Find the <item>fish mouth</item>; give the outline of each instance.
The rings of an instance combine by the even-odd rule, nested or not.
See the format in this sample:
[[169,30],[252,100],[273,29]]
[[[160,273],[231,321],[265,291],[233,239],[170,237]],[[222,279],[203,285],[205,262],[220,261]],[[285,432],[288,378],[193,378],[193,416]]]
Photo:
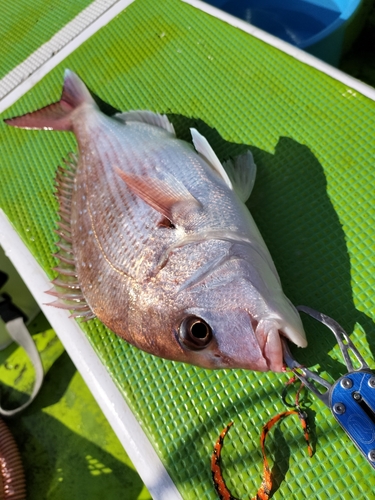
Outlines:
[[307,343],[306,339],[294,328],[288,325],[282,325],[280,321],[276,319],[264,319],[259,322],[254,330],[261,352],[269,370],[276,372],[281,372],[285,370],[283,343],[281,337],[283,337],[301,347],[305,347]]

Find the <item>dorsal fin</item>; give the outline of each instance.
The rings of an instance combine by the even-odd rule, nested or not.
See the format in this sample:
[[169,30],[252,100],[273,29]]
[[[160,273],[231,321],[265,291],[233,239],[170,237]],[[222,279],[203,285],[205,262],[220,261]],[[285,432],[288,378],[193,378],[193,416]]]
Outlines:
[[146,123],[166,130],[172,134],[175,135],[174,125],[170,122],[167,116],[145,110],[132,110],[127,112],[115,114],[113,117],[123,122],[137,122]]
[[213,169],[217,172],[227,185],[231,189],[233,189],[232,184],[220,161],[213,150],[205,137],[198,132],[194,127],[190,129],[194,146],[196,150]]
[[63,160],[64,166],[58,167],[55,182],[57,190],[56,194],[59,204],[59,209],[58,213],[63,222],[58,222],[59,230],[55,231],[60,235],[60,240],[57,244],[59,251],[53,255],[60,260],[60,265],[53,269],[58,272],[58,277],[51,282],[55,285],[55,289],[45,292],[59,299],[47,305],[67,309],[74,311],[72,316],[85,318],[85,320],[90,319],[95,317],[85,300],[80,287],[76,272],[73,251],[71,243],[71,232],[70,223],[72,198],[72,194],[74,187],[74,178],[77,165],[77,158],[75,154],[70,154],[69,158]]
[[246,202],[252,191],[255,181],[257,168],[250,150],[232,159],[227,160],[223,165],[232,183],[233,188],[241,200],[241,201]]
[[16,127],[29,129],[60,130],[70,131],[72,127],[71,118],[71,113],[82,104],[86,103],[95,105],[95,102],[91,96],[87,88],[80,78],[73,72],[67,69],[64,75],[64,85],[60,101],[51,104],[33,112],[28,113],[24,115],[3,120],[7,124]]

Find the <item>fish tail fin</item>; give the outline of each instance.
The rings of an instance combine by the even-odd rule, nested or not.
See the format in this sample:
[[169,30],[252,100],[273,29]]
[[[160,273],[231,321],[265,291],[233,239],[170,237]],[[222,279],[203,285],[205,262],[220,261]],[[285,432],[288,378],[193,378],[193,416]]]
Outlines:
[[95,102],[87,88],[80,78],[73,72],[67,69],[64,75],[64,84],[62,94],[60,101],[51,104],[33,112],[28,113],[24,115],[3,120],[9,125],[20,128],[33,129],[41,129],[60,130],[67,131],[72,130],[71,114],[76,108],[85,103],[90,104],[94,104]]

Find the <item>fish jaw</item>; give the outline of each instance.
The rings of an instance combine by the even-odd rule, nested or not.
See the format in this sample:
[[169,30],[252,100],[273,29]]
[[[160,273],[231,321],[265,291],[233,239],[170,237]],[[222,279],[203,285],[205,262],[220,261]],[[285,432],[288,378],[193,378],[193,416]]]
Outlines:
[[283,349],[281,337],[284,337],[300,347],[307,347],[307,342],[302,322],[296,309],[283,294],[282,297],[282,307],[276,308],[277,312],[268,310],[264,311],[259,322],[252,316],[252,323],[255,327],[254,334],[257,340],[264,360],[265,360],[268,370],[281,373],[284,369]]
[[255,329],[255,335],[261,348],[262,354],[267,364],[269,370],[276,372],[280,372],[284,370],[283,350],[281,337],[284,337],[300,347],[307,347],[307,341],[301,319],[296,309],[282,292],[278,297],[279,300],[273,304],[273,309],[267,309],[263,312],[262,316]]
[[282,372],[284,367],[283,352],[281,337],[283,334],[278,321],[274,319],[266,319],[260,321],[257,326],[255,333],[261,349],[263,357],[266,361],[268,369],[275,372]]

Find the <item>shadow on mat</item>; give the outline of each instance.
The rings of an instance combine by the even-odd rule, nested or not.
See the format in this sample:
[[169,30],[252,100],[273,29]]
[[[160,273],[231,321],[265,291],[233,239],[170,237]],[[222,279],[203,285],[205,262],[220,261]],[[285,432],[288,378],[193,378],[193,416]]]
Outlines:
[[[350,261],[342,226],[327,193],[327,183],[323,168],[308,147],[298,143],[291,138],[281,137],[273,155],[256,147],[226,142],[217,132],[199,119],[189,119],[179,115],[168,115],[174,124],[178,137],[190,141],[189,127],[195,127],[206,137],[221,161],[242,153],[247,149],[251,150],[258,168],[257,178],[253,192],[247,204],[273,257],[281,279],[285,293],[294,304],[308,306],[335,318],[350,335],[356,323],[360,324],[364,331],[373,356],[375,356],[375,327],[372,319],[362,312],[358,311],[354,305],[351,284]],[[321,371],[326,371],[335,379],[347,371],[344,363],[334,361],[328,354],[336,343],[334,336],[327,328],[307,317],[303,317],[309,343],[306,349],[291,349],[301,365],[319,365]],[[276,428],[271,456],[274,460],[275,488],[279,487],[289,467],[290,449]],[[202,440],[203,424],[184,442],[184,454],[189,454],[198,468],[206,470],[210,477],[208,462],[201,460],[196,450],[196,442]],[[234,418],[238,401],[226,407],[224,414],[213,418],[211,424],[220,434],[222,422]],[[243,450],[238,450],[238,461],[243,462],[244,457],[251,461],[255,458],[248,456],[245,443]],[[256,393],[242,402],[240,406],[253,403],[261,397]],[[189,476],[180,472],[180,479],[189,482]],[[178,458],[172,454],[170,458],[171,465]]]

